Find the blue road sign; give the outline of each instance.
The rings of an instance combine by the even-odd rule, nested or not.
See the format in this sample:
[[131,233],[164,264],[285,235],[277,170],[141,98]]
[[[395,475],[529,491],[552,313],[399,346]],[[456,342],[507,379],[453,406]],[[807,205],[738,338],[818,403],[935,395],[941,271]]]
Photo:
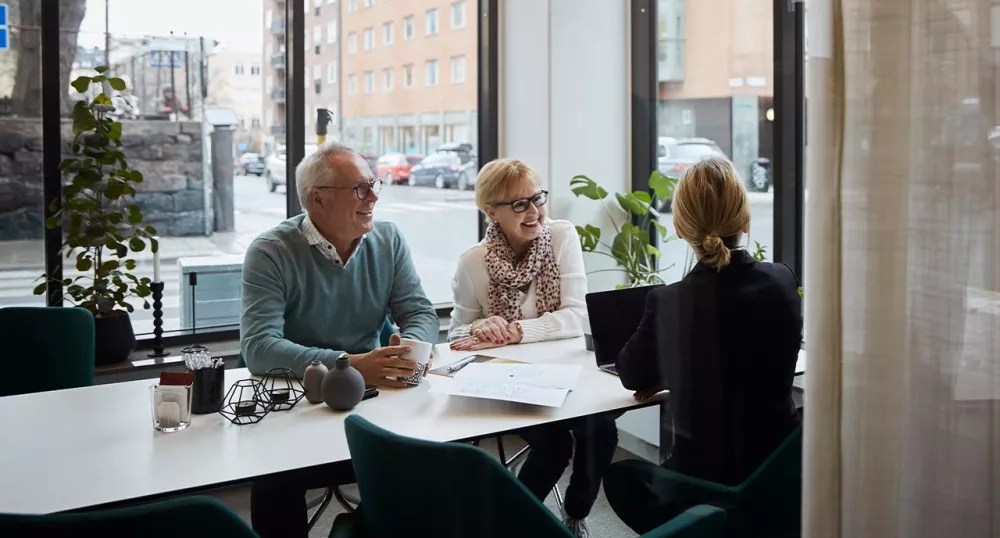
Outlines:
[[159,68],[171,68],[169,67],[179,68],[184,65],[183,51],[150,51],[148,54],[150,67]]
[[9,33],[8,8],[7,4],[0,3],[0,51],[4,51],[9,50]]

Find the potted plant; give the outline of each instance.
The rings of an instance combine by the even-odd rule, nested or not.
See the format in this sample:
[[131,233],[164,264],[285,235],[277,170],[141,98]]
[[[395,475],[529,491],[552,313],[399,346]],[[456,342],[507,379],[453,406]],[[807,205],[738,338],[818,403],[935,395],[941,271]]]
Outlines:
[[[123,79],[105,77],[107,67],[96,67],[98,75],[93,77],[80,76],[70,84],[82,95],[94,84],[102,89],[91,101],[79,100],[72,110],[72,156],[61,161],[60,167],[64,180],[62,199],[49,204],[45,226],[50,229],[63,225],[65,233],[61,247],[67,260],[75,257],[75,267],[82,275],[62,279],[65,295],[73,304],[91,311],[95,318],[97,365],[124,361],[135,348],[136,341],[129,315],[135,307],[127,301],[134,296],[143,299],[143,308],[151,308],[147,298],[151,295],[150,278],[134,276],[136,261],[131,254],[143,251],[148,243],[153,253],[159,249],[153,226],[143,226],[143,214],[134,202],[135,186],[143,181],[142,174],[129,166],[121,147],[122,125],[111,116],[114,109],[107,87],[120,91],[126,87]],[[35,287],[34,295],[45,294],[48,283],[57,281],[52,275],[42,274],[43,282]]]
[[[590,224],[576,227],[580,237],[582,250],[587,253],[593,253],[613,258],[617,267],[591,272],[618,271],[625,273],[626,283],[617,285],[617,289],[664,284],[659,274],[672,268],[674,264],[660,269],[657,262],[662,255],[660,250],[651,243],[650,228],[655,229],[661,245],[676,239],[659,220],[660,214],[655,208],[660,200],[670,200],[677,182],[676,178],[669,177],[657,171],[653,171],[649,179],[649,186],[652,192],[640,191],[614,194],[613,202],[608,201],[610,193],[586,175],[576,175],[570,182],[571,190],[576,196],[598,201],[604,209],[616,232],[610,243],[602,239],[601,228]],[[624,217],[615,217],[609,206],[617,205]],[[593,348],[589,332],[585,333],[587,349]]]

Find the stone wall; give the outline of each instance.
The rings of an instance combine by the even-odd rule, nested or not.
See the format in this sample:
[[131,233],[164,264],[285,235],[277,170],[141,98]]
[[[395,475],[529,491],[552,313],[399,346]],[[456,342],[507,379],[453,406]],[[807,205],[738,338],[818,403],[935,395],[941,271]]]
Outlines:
[[[203,161],[201,126],[199,122],[178,122],[143,120],[124,120],[123,125],[122,147],[131,166],[144,174],[144,182],[137,187],[136,201],[143,210],[146,224],[154,225],[161,236],[183,236],[204,235],[205,227]],[[43,236],[42,134],[41,119],[4,119],[0,120],[0,241],[24,239],[39,239]],[[70,120],[64,120],[62,127],[62,157],[69,156],[72,133]]]

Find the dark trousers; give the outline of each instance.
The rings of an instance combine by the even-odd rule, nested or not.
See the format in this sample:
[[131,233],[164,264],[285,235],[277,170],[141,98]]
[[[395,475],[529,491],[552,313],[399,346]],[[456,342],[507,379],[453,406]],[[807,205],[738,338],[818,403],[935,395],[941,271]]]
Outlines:
[[305,496],[307,490],[350,484],[355,481],[351,462],[340,462],[320,466],[294,470],[258,478],[253,483],[251,489],[251,521],[254,531],[262,538],[282,537],[293,538],[308,538],[308,517]]
[[604,478],[604,491],[610,505],[621,520],[637,533],[643,534],[652,530],[675,517],[687,509],[699,503],[697,499],[687,498],[671,483],[657,474],[658,466],[650,462],[638,460],[626,460],[617,462],[609,467]]
[[539,499],[543,501],[561,477],[572,457],[573,471],[564,498],[564,508],[567,516],[580,519],[588,515],[600,490],[602,478],[614,455],[618,440],[615,416],[595,415],[551,425],[538,426],[519,432],[531,448],[517,478]]

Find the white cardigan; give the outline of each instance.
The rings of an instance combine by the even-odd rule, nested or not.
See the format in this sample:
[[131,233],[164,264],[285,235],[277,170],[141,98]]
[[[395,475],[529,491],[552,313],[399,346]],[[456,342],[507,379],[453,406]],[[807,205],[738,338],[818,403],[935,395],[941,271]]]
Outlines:
[[[566,220],[547,220],[547,225],[551,228],[553,254],[560,271],[561,305],[559,310],[538,316],[535,304],[537,281],[531,283],[526,292],[519,292],[520,304],[524,319],[520,323],[523,332],[522,343],[526,343],[575,337],[582,335],[586,312],[585,296],[587,292],[587,283],[580,239],[575,227]],[[489,277],[485,258],[487,250],[485,240],[463,254],[460,258],[452,284],[454,299],[448,338],[454,340],[469,336],[471,325],[474,321],[491,316],[488,305]]]

